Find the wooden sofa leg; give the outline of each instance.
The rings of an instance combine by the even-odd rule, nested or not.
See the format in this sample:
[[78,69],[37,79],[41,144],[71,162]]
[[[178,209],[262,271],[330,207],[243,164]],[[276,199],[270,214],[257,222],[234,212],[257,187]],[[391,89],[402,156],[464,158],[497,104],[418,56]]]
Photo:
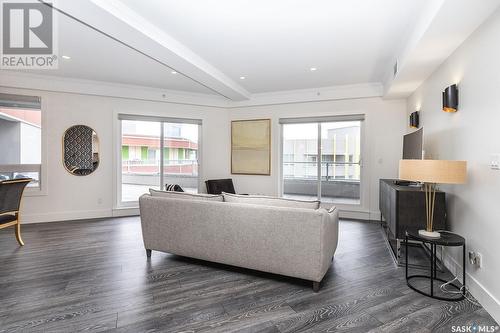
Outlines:
[[152,253],[152,250],[148,249],[146,249],[146,252],[147,258],[150,258]]
[[313,290],[315,293],[319,292],[320,286],[320,282],[317,282],[313,281]]
[[20,223],[18,220],[15,228],[15,232],[16,238],[18,242],[21,246],[24,246],[24,243],[21,237]]

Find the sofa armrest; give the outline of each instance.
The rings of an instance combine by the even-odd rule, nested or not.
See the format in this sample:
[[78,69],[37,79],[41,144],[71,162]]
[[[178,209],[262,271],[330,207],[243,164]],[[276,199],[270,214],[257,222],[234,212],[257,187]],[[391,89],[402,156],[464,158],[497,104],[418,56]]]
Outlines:
[[338,208],[334,206],[324,213],[322,231],[322,250],[321,269],[320,267],[321,274],[319,282],[330,267],[332,259],[336,250],[338,243],[339,230],[338,226],[339,212]]
[[331,240],[334,245],[334,247],[332,251],[332,256],[336,249],[338,244],[339,228],[339,210],[338,208],[334,206],[328,212],[329,218],[334,228],[333,232],[334,231],[332,240]]

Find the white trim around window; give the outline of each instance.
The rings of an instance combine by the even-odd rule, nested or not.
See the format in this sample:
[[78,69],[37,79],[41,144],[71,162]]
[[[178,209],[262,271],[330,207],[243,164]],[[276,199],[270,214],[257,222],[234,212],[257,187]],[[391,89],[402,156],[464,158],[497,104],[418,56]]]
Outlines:
[[[122,113],[117,112],[114,116],[113,123],[113,141],[114,151],[113,168],[115,171],[115,175],[113,183],[114,191],[113,199],[116,212],[115,215],[121,215],[120,211],[125,212],[131,212],[135,213],[138,206],[138,201],[122,201],[122,120],[158,122],[157,123],[161,124],[161,133],[160,137],[164,138],[164,124],[168,123],[191,124],[198,125],[198,144],[197,161],[198,171],[197,190],[199,192],[203,184],[203,167],[201,162],[202,152],[202,119],[194,119],[170,117],[166,117],[154,115],[150,115]],[[160,161],[164,161],[164,152],[163,148],[164,140],[160,139],[161,146],[160,149]],[[164,172],[160,172],[160,187],[163,187]]]
[[33,187],[29,186],[24,190],[24,195],[29,197],[34,196],[44,196],[48,194],[48,134],[47,113],[44,109],[42,98],[38,96],[32,96],[20,94],[12,94],[0,93],[0,107],[16,109],[39,110],[41,115],[40,138],[40,164],[6,164],[0,165],[0,172],[23,172],[27,173],[31,172],[35,172],[39,174],[39,186]]
[[360,150],[361,158],[359,162],[360,170],[360,178],[359,203],[346,203],[328,202],[328,204],[332,204],[340,208],[350,209],[355,208],[355,210],[364,209],[368,202],[369,190],[369,184],[367,184],[369,178],[364,163],[367,159],[365,147],[365,116],[362,114],[355,114],[351,115],[329,116],[296,118],[279,118],[280,130],[280,136],[279,159],[280,166],[279,171],[279,190],[280,196],[284,196],[284,170],[283,166],[284,162],[284,126],[290,124],[317,124],[317,172],[318,178],[317,183],[317,199],[321,200],[322,191],[321,186],[321,158],[322,154],[321,123],[340,122],[351,122],[356,121],[360,123]]

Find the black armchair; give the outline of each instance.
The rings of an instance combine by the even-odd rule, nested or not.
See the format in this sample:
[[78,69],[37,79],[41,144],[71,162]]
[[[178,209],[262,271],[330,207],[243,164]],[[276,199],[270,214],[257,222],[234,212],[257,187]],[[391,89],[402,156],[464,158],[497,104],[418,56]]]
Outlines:
[[209,180],[205,181],[205,182],[207,189],[207,193],[210,194],[220,194],[223,192],[235,194],[235,191],[232,179],[219,179],[215,180]]
[[19,213],[21,200],[25,188],[32,179],[26,178],[22,179],[17,179],[0,181],[0,229],[12,226],[16,226],[15,232],[18,243],[22,246],[24,243],[21,237]]

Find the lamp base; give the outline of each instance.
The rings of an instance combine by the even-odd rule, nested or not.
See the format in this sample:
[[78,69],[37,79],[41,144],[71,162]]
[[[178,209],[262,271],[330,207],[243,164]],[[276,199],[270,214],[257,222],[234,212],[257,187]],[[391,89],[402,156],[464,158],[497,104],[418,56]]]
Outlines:
[[420,236],[423,236],[429,238],[434,238],[436,239],[441,237],[440,233],[435,231],[432,231],[430,232],[426,230],[419,230],[418,232]]

